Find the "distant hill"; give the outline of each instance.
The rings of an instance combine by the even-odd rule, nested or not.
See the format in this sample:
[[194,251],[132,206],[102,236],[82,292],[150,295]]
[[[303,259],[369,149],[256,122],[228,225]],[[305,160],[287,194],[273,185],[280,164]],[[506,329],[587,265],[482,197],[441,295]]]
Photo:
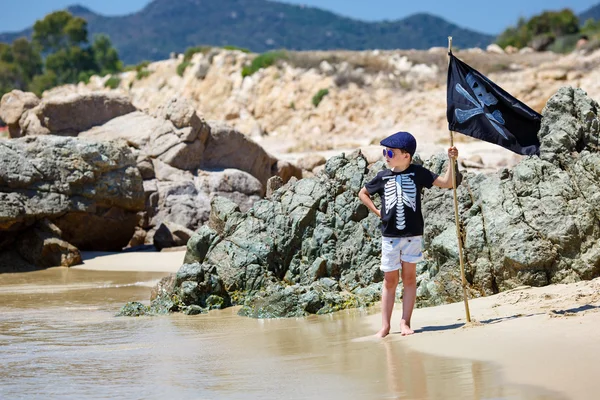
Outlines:
[[600,4],[598,4],[583,12],[578,16],[581,23],[585,23],[585,21],[589,19],[600,20]]
[[[448,35],[454,36],[456,45],[462,48],[488,46],[496,37],[459,27],[433,15],[417,14],[398,21],[364,22],[344,17],[316,8],[287,4],[264,0],[154,0],[141,11],[126,16],[110,17],[99,15],[81,5],[67,8],[72,13],[87,19],[90,34],[104,33],[108,34],[123,60],[130,65],[145,60],[155,60],[167,58],[171,51],[183,52],[187,47],[201,45],[212,45],[216,46],[233,45],[259,52],[283,48],[291,50],[321,50],[344,49],[353,50],[376,49],[425,49],[436,46],[446,46]],[[0,34],[0,42],[12,42],[17,36],[31,36],[31,29],[20,32]]]

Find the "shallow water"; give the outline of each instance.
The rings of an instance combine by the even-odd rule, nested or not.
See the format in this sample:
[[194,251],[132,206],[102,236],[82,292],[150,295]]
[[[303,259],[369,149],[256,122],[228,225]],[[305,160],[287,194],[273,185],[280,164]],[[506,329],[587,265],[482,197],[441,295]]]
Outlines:
[[553,399],[560,398],[537,388],[506,385],[493,364],[436,357],[408,350],[400,341],[366,341],[357,339],[373,333],[362,318],[371,311],[348,311],[326,316],[281,320],[257,320],[237,316],[234,309],[212,312],[207,315],[129,318],[118,318],[113,316],[126,301],[148,300],[151,286],[166,274],[86,271],[62,268],[19,274],[0,274],[0,398],[95,399],[376,399]]

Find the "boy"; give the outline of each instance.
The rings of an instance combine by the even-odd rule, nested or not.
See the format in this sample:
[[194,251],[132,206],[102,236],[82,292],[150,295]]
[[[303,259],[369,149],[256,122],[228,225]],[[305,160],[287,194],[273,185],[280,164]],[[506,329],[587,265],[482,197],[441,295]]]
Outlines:
[[[381,339],[389,334],[391,318],[400,271],[404,287],[403,302],[403,313],[400,325],[402,336],[414,334],[410,326],[411,318],[416,298],[416,263],[423,259],[422,251],[423,219],[421,211],[421,188],[430,188],[434,185],[443,188],[452,188],[452,175],[449,167],[443,177],[437,175],[423,167],[411,163],[417,144],[415,139],[409,132],[398,132],[381,141],[381,145],[385,147],[383,153],[389,169],[382,171],[359,192],[359,199],[382,220],[382,246],[381,269],[384,273],[384,282],[382,290],[382,329],[375,335]],[[381,210],[377,210],[370,197],[377,193],[381,198]],[[448,158],[458,158],[458,150],[452,146],[448,151]]]

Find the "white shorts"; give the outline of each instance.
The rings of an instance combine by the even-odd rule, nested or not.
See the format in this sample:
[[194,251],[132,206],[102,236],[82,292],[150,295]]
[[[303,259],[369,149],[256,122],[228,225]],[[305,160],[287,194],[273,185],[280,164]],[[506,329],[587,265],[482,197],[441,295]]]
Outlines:
[[415,236],[411,237],[394,238],[390,237],[383,237],[382,240],[381,270],[385,272],[390,272],[398,270],[402,268],[402,262],[412,263],[416,263],[423,260],[422,247],[422,236]]

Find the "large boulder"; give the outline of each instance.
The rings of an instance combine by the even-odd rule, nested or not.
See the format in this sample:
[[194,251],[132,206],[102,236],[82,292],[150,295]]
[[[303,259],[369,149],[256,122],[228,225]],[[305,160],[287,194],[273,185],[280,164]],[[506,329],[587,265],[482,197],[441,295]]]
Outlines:
[[[83,94],[71,94],[64,96],[56,96],[45,98],[33,107],[29,106],[34,104],[33,94],[28,93],[25,103],[25,95],[17,95],[14,91],[4,96],[8,96],[7,100],[1,104],[0,114],[9,113],[13,118],[21,111],[18,121],[10,124],[12,137],[32,135],[44,135],[49,134],[63,136],[74,136],[95,126],[101,125],[114,118],[137,110],[126,96],[109,92],[98,92]],[[15,107],[10,105],[13,98],[18,98],[17,104],[22,103],[24,105]]]
[[[175,125],[171,120],[155,117],[139,111],[115,118],[103,125],[81,133],[79,137],[105,141],[124,139],[134,150],[137,156],[138,163],[152,163],[153,160],[158,160],[175,168],[183,170],[196,170],[202,165],[206,142],[211,128],[202,120],[197,117],[188,122],[187,125]],[[148,164],[148,168],[153,168]]]
[[[211,289],[224,304],[243,304],[240,314],[256,317],[287,317],[328,312],[372,303],[378,300],[383,276],[379,269],[380,243],[379,221],[357,198],[358,191],[384,165],[380,162],[369,168],[361,153],[331,157],[321,175],[289,183],[273,193],[270,199],[257,202],[246,214],[228,199],[214,198],[210,219],[188,242],[188,250],[177,280],[167,298],[176,298],[180,302],[168,311],[185,311],[192,307],[206,310]],[[524,285],[540,286],[600,277],[600,168],[598,104],[579,89],[563,88],[547,104],[539,137],[542,143],[541,157],[527,157],[513,169],[491,174],[466,174],[458,190],[461,238],[464,247],[468,291],[471,296],[483,296]],[[425,305],[461,301],[462,295],[452,191],[434,188],[425,192],[423,200],[426,227],[424,238],[426,260],[418,265],[418,304]],[[437,155],[424,164],[438,174],[446,169],[447,158]],[[209,270],[211,286],[205,284]]]
[[203,163],[203,168],[209,169],[235,168],[246,172],[257,178],[266,188],[266,183],[269,178],[278,174],[277,159],[272,156],[264,150],[261,146],[233,128],[221,122],[212,121],[211,123],[211,134],[207,143]]
[[142,181],[132,153],[125,143],[111,143],[53,136],[38,136],[0,140],[0,230],[0,246],[11,247],[15,236],[35,225],[37,221],[48,218],[61,232],[61,239],[83,250],[119,250],[129,242],[137,223],[137,212],[144,209],[144,197]]

